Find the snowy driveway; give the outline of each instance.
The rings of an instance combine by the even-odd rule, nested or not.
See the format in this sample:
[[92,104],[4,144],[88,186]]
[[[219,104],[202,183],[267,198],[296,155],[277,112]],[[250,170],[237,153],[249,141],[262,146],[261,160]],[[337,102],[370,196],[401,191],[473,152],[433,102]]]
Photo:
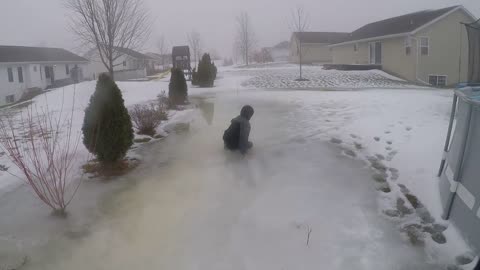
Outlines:
[[[299,269],[363,269],[367,270],[409,269],[439,269],[426,263],[428,259],[422,248],[413,247],[401,237],[394,225],[379,214],[371,173],[362,162],[343,157],[337,148],[302,132],[310,127],[309,121],[302,121],[304,108],[298,104],[281,98],[282,94],[262,91],[244,91],[210,95],[200,105],[202,111],[192,124],[190,132],[167,137],[163,143],[147,145],[142,151],[146,162],[130,176],[126,177],[127,187],[114,194],[101,204],[102,217],[98,223],[72,230],[82,230],[54,239],[27,265],[27,269],[180,269],[191,270],[260,269],[264,270]],[[237,154],[224,151],[221,141],[221,134],[228,123],[246,102],[257,109],[252,122],[253,131],[251,135],[255,148],[244,160]]]

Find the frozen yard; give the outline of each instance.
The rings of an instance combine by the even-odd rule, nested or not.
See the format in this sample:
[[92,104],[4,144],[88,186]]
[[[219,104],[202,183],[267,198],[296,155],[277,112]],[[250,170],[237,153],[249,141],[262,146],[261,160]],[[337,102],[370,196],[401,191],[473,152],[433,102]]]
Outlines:
[[356,89],[379,88],[407,88],[416,87],[409,83],[381,71],[376,70],[364,71],[349,71],[323,70],[321,66],[303,66],[303,77],[309,81],[295,81],[299,76],[299,71],[298,66],[292,65],[278,65],[271,68],[242,68],[233,72],[253,76],[250,79],[242,83],[242,86],[249,88],[274,89],[340,89],[345,90]]
[[[186,269],[266,269],[353,269],[378,270],[444,269],[455,262],[455,257],[469,250],[452,225],[441,220],[435,174],[441,156],[450,105],[451,94],[448,90],[408,88],[405,83],[371,72],[347,73],[328,70],[328,80],[317,79],[314,88],[323,88],[337,81],[341,88],[372,88],[400,86],[405,89],[374,89],[358,91],[274,91],[261,88],[301,88],[306,86],[288,86],[296,70],[274,69],[240,70],[223,72],[216,88],[204,90],[190,87],[189,93],[199,108],[198,113],[192,112],[190,131],[169,136],[161,142],[147,143],[134,151],[144,160],[140,167],[128,175],[112,181],[86,180],[70,208],[71,214],[66,221],[47,217],[47,209],[29,197],[24,186],[0,196],[0,250],[14,258],[26,254],[30,258],[24,269]],[[255,108],[251,138],[256,147],[244,158],[223,149],[221,135],[229,122],[247,102]],[[159,92],[167,89],[166,81],[120,83],[127,105],[154,99]],[[94,84],[89,82],[79,86],[84,92],[76,103],[76,114],[80,118]],[[418,196],[420,204],[412,204],[410,195]],[[50,100],[59,95],[50,92]],[[238,89],[242,84],[248,89]]]

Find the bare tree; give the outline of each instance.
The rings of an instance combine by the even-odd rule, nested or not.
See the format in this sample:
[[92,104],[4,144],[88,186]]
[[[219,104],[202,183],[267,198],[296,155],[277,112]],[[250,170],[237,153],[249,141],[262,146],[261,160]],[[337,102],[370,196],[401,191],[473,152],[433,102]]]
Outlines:
[[122,63],[114,63],[122,54],[117,48],[122,48],[135,50],[140,48],[148,37],[150,33],[150,20],[142,0],[67,0],[66,5],[73,13],[71,19],[71,29],[86,46],[90,46],[96,49],[101,60],[113,79],[114,73],[114,67]]
[[75,164],[80,136],[73,129],[73,122],[75,102],[75,92],[74,92],[71,112],[66,114],[63,110],[63,98],[60,111],[49,110],[47,101],[47,107],[40,110],[32,105],[15,117],[15,113],[8,113],[0,117],[0,145],[8,155],[9,159],[20,171],[23,175],[22,179],[31,187],[38,198],[58,214],[64,215],[66,208],[79,188],[81,177],[78,182],[72,181],[76,169]]
[[308,28],[309,26],[309,18],[308,14],[304,11],[303,7],[297,7],[292,11],[291,18],[291,29],[294,34],[293,42],[295,42],[299,63],[299,80],[303,80],[302,74],[303,60],[303,55],[304,51],[302,47],[303,47],[302,40],[304,33]]
[[157,41],[157,45],[158,53],[159,53],[161,57],[161,61],[162,69],[165,69],[165,58],[167,54],[168,48],[168,46],[165,40],[165,38],[163,35],[159,37]]
[[237,34],[235,47],[244,59],[246,65],[248,66],[249,62],[250,54],[253,52],[256,41],[253,29],[252,28],[249,15],[245,12],[242,12],[237,18]]
[[187,35],[189,45],[192,50],[193,55],[194,59],[195,65],[196,66],[201,57],[201,46],[202,46],[201,42],[201,38],[199,33],[194,30],[195,31],[193,31]]

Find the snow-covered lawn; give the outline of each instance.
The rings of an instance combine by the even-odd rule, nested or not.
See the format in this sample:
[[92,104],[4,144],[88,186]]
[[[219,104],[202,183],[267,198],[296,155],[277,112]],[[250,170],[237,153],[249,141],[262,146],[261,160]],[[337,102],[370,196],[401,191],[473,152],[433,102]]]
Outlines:
[[285,65],[267,69],[259,68],[252,68],[248,69],[244,68],[230,71],[252,76],[249,80],[243,82],[242,86],[249,88],[276,89],[341,89],[345,90],[352,89],[379,88],[408,88],[415,87],[410,83],[390,75],[382,71],[375,70],[365,71],[349,71],[323,70],[321,66],[303,66],[303,77],[309,81],[295,81],[299,76],[299,72],[298,67],[291,65]]

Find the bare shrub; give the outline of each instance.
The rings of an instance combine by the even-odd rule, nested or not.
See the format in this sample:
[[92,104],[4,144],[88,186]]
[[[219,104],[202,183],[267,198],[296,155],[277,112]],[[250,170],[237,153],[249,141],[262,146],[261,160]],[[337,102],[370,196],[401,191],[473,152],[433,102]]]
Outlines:
[[23,177],[17,176],[27,182],[38,198],[52,209],[56,214],[64,215],[67,207],[76,193],[80,184],[80,180],[74,185],[72,179],[75,159],[80,138],[80,134],[75,135],[72,131],[73,105],[71,113],[63,114],[63,100],[61,110],[56,112],[57,117],[49,110],[48,105],[40,110],[35,106],[31,106],[15,115],[11,113],[4,115],[0,118],[0,144],[7,154],[12,163],[21,171]]
[[170,107],[170,101],[166,93],[166,91],[162,91],[157,97],[157,99],[158,105],[160,109],[166,112]]
[[156,128],[160,125],[161,121],[167,120],[167,114],[166,110],[162,106],[154,104],[136,104],[130,112],[131,117],[133,125],[138,131],[138,134],[154,136],[156,132]]

